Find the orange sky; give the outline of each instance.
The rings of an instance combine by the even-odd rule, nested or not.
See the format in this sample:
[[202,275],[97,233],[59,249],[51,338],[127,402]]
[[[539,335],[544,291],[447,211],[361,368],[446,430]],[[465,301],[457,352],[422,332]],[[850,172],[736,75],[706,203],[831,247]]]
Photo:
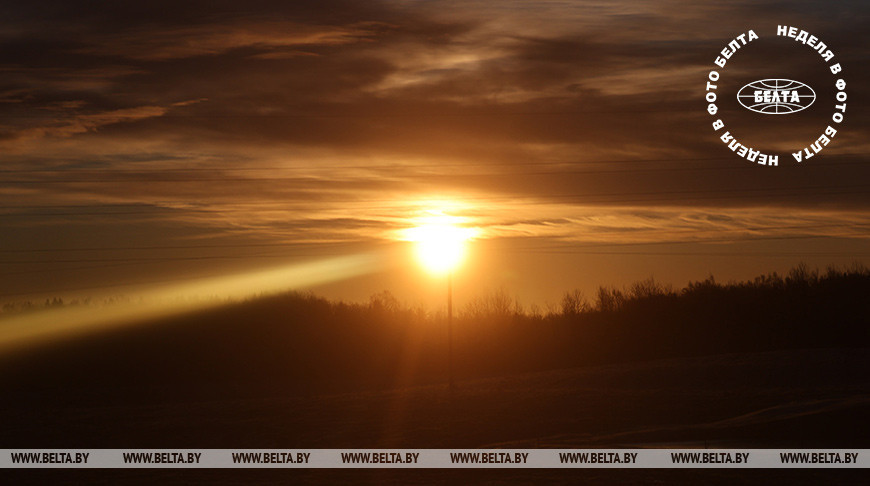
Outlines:
[[[575,286],[590,294],[597,284],[619,285],[651,275],[677,286],[714,274],[720,280],[743,279],[803,262],[820,266],[868,261],[870,228],[866,112],[867,48],[864,32],[870,9],[862,2],[797,2],[785,12],[776,2],[432,2],[245,2],[243,6],[146,4],[101,10],[71,1],[18,5],[0,20],[0,223],[0,301],[78,296],[137,295],[146,287],[352,255],[377,255],[378,265],[360,274],[305,287],[330,297],[360,300],[386,288],[407,302],[441,306],[443,281],[423,273],[399,234],[423,215],[439,210],[480,231],[456,280],[459,303],[498,287],[541,307]],[[821,37],[835,50],[849,80],[850,108],[840,134],[821,156],[800,166],[783,160],[778,168],[760,168],[736,157],[715,137],[703,101],[705,77],[716,55],[734,36],[751,28],[770,38],[777,24],[797,25]],[[746,136],[770,150],[816,136],[833,104],[820,101],[788,125],[740,112],[735,100],[725,113],[744,125]],[[769,65],[811,83],[824,84],[824,65],[809,53],[780,54],[794,42],[775,39],[765,46],[740,52],[744,63],[730,69],[735,81],[760,78]]]

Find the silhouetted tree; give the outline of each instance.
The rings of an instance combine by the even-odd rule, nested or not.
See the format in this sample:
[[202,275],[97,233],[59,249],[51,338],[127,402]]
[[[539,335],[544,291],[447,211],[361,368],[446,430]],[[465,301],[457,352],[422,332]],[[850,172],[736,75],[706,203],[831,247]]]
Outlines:
[[512,316],[522,309],[517,300],[513,299],[505,289],[501,288],[490,293],[480,296],[474,298],[466,304],[462,314],[463,318],[472,320],[479,319],[502,319]]
[[629,296],[633,299],[639,300],[670,294],[673,292],[670,285],[666,285],[656,282],[653,277],[649,277],[649,278],[632,283],[629,288]]
[[565,316],[576,316],[589,311],[590,307],[588,302],[580,289],[576,289],[566,292],[563,296],[561,302],[561,313]]
[[625,296],[622,291],[611,287],[599,286],[596,295],[596,310],[604,312],[611,312],[618,311],[623,305],[625,301]]

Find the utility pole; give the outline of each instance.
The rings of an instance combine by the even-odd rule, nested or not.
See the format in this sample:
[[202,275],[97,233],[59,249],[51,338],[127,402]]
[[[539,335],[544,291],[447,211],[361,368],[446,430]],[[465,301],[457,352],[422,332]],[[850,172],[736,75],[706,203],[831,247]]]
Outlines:
[[448,379],[449,389],[451,390],[455,389],[454,373],[453,368],[453,325],[452,296],[453,292],[452,277],[452,271],[449,271],[447,277],[447,303],[448,315],[447,319],[448,347]]

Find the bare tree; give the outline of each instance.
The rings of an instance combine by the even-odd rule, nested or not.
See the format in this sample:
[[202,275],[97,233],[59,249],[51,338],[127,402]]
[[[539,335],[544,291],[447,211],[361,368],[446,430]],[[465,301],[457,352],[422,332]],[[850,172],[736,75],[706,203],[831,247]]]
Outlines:
[[561,310],[563,315],[568,316],[575,316],[590,310],[589,304],[581,290],[575,289],[565,293],[561,301]]

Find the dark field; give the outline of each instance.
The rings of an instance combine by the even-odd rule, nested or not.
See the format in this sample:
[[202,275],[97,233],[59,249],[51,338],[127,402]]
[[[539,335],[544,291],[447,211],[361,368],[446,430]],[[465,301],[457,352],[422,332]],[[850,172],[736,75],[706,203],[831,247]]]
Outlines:
[[[149,404],[66,406],[62,388],[23,409],[7,402],[4,447],[175,448],[317,448],[682,447],[763,448],[768,447],[857,448],[870,446],[866,432],[859,425],[870,419],[870,354],[866,348],[788,351],[665,360],[531,373],[461,382],[452,393],[443,383],[388,390],[316,395],[278,395],[265,398],[239,398],[226,389],[224,396],[200,401],[174,401],[157,389],[150,390],[165,403]],[[103,390],[109,404],[121,390]]]
[[[447,388],[443,321],[380,305],[347,306],[309,297],[278,296],[25,349],[2,356],[2,448],[643,448],[647,447],[714,448],[869,448],[866,425],[870,419],[870,355],[865,338],[866,314],[857,313],[840,323],[824,323],[826,305],[839,305],[835,299],[784,300],[806,306],[774,322],[751,306],[736,306],[728,316],[685,332],[690,310],[704,304],[671,294],[639,299],[612,313],[597,311],[542,318],[491,315],[457,321],[456,349],[457,389]],[[36,483],[59,478],[109,484],[120,482],[201,481],[206,484],[243,484],[291,479],[336,483],[537,482],[648,484],[663,481],[690,484],[855,484],[862,475],[841,471],[617,471],[214,471],[126,471],[16,471],[17,480]],[[771,340],[746,343],[735,337],[748,329]],[[780,340],[771,339],[790,324],[798,331]],[[862,309],[849,293],[843,302]],[[813,339],[813,326],[823,338]],[[776,305],[776,293],[766,299]]]
[[[866,372],[870,359],[866,349],[789,351],[668,360],[534,373],[464,382],[452,393],[443,385],[329,395],[242,399],[230,397],[208,401],[154,405],[63,407],[49,395],[41,408],[4,410],[4,447],[181,448],[272,448],[627,447],[702,447],[761,448],[769,447],[868,448],[865,425],[870,417],[870,380]],[[472,481],[490,483],[553,481],[617,484],[646,484],[657,479],[695,484],[771,483],[820,484],[859,482],[859,473],[842,471],[547,471],[321,471],[291,472],[277,471],[147,471],[69,472],[32,471],[15,473],[19,478],[85,478],[112,485],[115,481],[202,480],[204,484],[243,484],[293,478],[330,482],[414,483]]]

